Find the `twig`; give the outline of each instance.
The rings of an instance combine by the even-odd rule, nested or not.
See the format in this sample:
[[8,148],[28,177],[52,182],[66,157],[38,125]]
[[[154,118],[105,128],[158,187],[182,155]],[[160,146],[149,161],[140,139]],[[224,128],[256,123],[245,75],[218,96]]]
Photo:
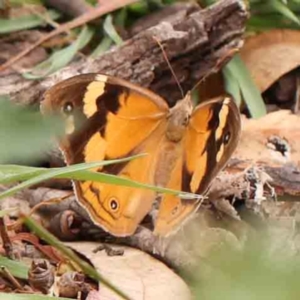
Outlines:
[[18,281],[10,272],[6,267],[2,266],[1,267],[1,271],[4,276],[9,280],[16,289],[21,290],[23,289],[19,282]]
[[[68,194],[62,197],[45,200],[35,205],[30,211],[28,215],[28,216],[32,216],[32,214],[33,214],[43,206],[51,205],[59,203],[63,201],[73,195],[75,194],[73,192],[69,192]],[[22,225],[24,220],[23,218],[20,218],[8,227],[10,228],[8,229],[15,230]]]
[[57,35],[87,23],[105,14],[123,7],[129,4],[136,2],[138,0],[111,0],[104,5],[96,8],[71,21],[64,24],[47,35],[44,36],[31,46],[18,54],[0,66],[0,72],[11,66],[13,64],[18,61],[32,51],[38,46],[44,42]]
[[10,239],[8,235],[7,229],[5,224],[4,219],[2,216],[0,219],[0,233],[3,245],[3,247],[8,258],[14,259],[15,258],[13,254],[13,246]]

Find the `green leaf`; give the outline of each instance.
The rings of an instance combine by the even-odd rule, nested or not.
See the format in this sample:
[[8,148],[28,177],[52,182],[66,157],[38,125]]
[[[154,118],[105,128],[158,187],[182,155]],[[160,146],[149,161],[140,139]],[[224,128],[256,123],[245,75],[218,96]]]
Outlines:
[[[22,166],[6,165],[0,165],[0,182],[3,183],[10,183],[14,181],[21,180],[27,180],[20,184],[1,193],[0,194],[0,199],[9,196],[22,189],[46,180],[53,178],[72,178],[72,176],[80,176],[80,171],[94,168],[111,164],[116,163],[128,161],[139,156],[135,156],[127,158],[118,160],[103,161],[88,163],[79,164],[66,167],[49,169],[43,168],[38,168]],[[81,175],[86,178],[84,173]]]
[[0,299],[3,300],[70,300],[70,298],[56,297],[48,296],[44,295],[32,294],[26,294],[4,293],[0,293]]
[[4,184],[11,183],[18,181],[22,181],[34,178],[36,179],[37,176],[42,176],[37,183],[41,180],[45,180],[53,177],[64,178],[59,176],[67,176],[76,172],[84,170],[96,168],[112,164],[126,162],[143,156],[146,154],[142,154],[120,159],[110,160],[77,164],[66,167],[47,169],[49,168],[41,168],[24,166],[16,165],[0,165],[0,183]]
[[[7,268],[13,276],[18,277],[16,278],[27,279],[28,277],[28,273],[29,267],[22,263],[18,261],[11,260],[5,257],[1,256],[0,257],[0,266],[3,267]],[[0,296],[0,299],[2,300],[2,296]]]
[[212,5],[216,2],[218,1],[216,0],[202,0],[201,3],[201,5],[202,3],[204,7]]
[[[266,114],[266,108],[265,106],[259,90],[258,90],[249,73],[249,72],[241,59],[239,55],[235,55],[231,61],[224,67],[225,71],[224,73],[227,83],[228,87],[228,82],[234,78],[237,82],[244,100],[246,103],[250,113],[253,118],[258,118]],[[227,77],[230,73],[231,78]],[[232,95],[238,98],[238,95]],[[236,90],[236,86],[235,88],[232,90]]]
[[[218,247],[214,247],[210,253],[203,259],[199,260],[199,269],[193,272],[194,279],[190,286],[197,300],[214,300],[218,299],[227,300],[286,300],[298,300],[300,293],[299,277],[300,273],[300,265],[299,256],[294,254],[293,239],[286,236],[283,239],[278,231],[280,224],[269,224],[267,231],[261,228],[259,234],[254,238],[250,238],[244,245],[238,244],[239,247],[232,243],[226,242],[223,237],[224,243]],[[220,291],[222,291],[222,295],[220,298]]]
[[225,67],[222,71],[224,78],[225,89],[229,94],[233,96],[236,103],[239,107],[241,104],[242,100],[240,87],[238,82],[234,75],[230,69]]
[[127,6],[128,11],[130,11],[136,14],[141,15],[146,15],[149,10],[149,6],[148,1],[144,0],[142,0],[135,3],[131,4]]
[[269,5],[275,9],[276,11],[285,16],[285,17],[299,25],[300,25],[300,22],[297,16],[289,9],[287,5],[283,4],[280,0],[270,0],[269,3]]
[[61,131],[60,120],[57,118],[43,118],[39,111],[12,104],[7,97],[0,97],[0,163],[5,164],[13,162],[26,164],[43,158],[50,147],[51,149],[52,141],[51,137]]
[[78,51],[86,46],[94,35],[94,30],[87,26],[84,26],[76,41],[75,41],[69,46],[63,49],[57,51],[53,54],[46,60],[36,66],[30,71],[22,74],[26,79],[38,79],[49,75],[59,70],[69,64],[73,59]]
[[278,28],[299,29],[299,26],[293,22],[287,20],[284,16],[276,14],[268,14],[267,16],[265,15],[254,15],[248,20],[247,25],[247,30],[250,31],[261,31],[276,28]]
[[121,38],[115,29],[114,24],[113,26],[112,15],[110,14],[108,14],[105,19],[103,26],[103,28],[108,37],[117,45],[121,45],[123,42]]
[[[108,15],[104,22],[104,36],[99,44],[94,50],[91,55],[92,58],[95,58],[101,55],[105,52],[112,46],[113,42],[118,45],[122,43],[123,42],[121,38],[116,31],[112,23],[112,19],[111,15]],[[117,26],[124,27],[125,25],[126,20],[127,16],[127,11],[126,7],[117,12],[114,16],[114,22]]]
[[127,8],[128,7],[123,7],[121,10],[117,11],[114,15],[114,24],[115,24],[120,27],[124,28],[126,25],[126,21],[128,17]]
[[101,55],[109,49],[113,43],[113,42],[110,37],[106,36],[105,35],[99,44],[94,50],[91,54],[90,56],[93,58],[95,58]]
[[[40,18],[38,15],[27,15],[22,17],[7,19],[1,19],[0,17],[0,34],[2,34],[23,30],[34,28],[39,26],[43,26],[47,25],[45,20]],[[61,15],[57,12],[53,10],[49,10],[45,15],[45,19],[47,17],[53,20],[57,20],[60,16]]]
[[19,181],[24,181],[44,173],[44,172],[48,170],[49,169],[43,168],[39,168],[26,166],[16,165],[11,165],[8,164],[4,165],[0,165],[0,183],[3,184],[13,183]]
[[12,6],[28,4],[42,5],[43,4],[43,0],[9,0],[9,1]]
[[299,19],[291,9],[285,4],[282,1],[278,0],[270,0],[266,1],[262,1],[255,4],[251,5],[251,10],[255,13],[259,15],[263,15],[266,19],[268,19],[270,14],[275,13],[277,13],[283,16],[288,20],[289,20],[298,25],[298,29],[300,24],[300,23]]
[[42,239],[54,247],[79,266],[84,273],[88,275],[95,280],[105,285],[112,290],[118,295],[125,299],[131,299],[126,295],[109,281],[106,279],[89,264],[78,256],[69,248],[62,244],[56,237],[51,234],[40,225],[32,219],[27,216],[24,221],[27,227]]

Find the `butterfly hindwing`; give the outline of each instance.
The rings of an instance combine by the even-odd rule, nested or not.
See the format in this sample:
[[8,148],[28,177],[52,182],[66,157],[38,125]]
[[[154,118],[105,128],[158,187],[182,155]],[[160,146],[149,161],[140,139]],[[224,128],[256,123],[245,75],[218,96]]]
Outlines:
[[[228,97],[211,100],[197,106],[193,112],[182,144],[183,146],[182,157],[177,162],[176,168],[172,174],[169,181],[168,188],[180,190],[191,193],[202,195],[206,192],[213,179],[224,166],[236,148],[240,132],[240,118],[238,109],[232,99]],[[155,227],[155,233],[159,235],[166,235],[179,228],[185,220],[195,212],[201,203],[201,200],[182,199],[173,195],[164,195],[160,205]]]

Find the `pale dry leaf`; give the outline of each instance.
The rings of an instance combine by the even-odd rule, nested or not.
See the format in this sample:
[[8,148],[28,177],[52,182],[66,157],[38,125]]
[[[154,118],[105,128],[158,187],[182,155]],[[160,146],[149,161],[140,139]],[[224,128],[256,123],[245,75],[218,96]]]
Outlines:
[[[164,264],[142,251],[127,247],[125,248],[124,255],[120,256],[108,256],[105,251],[94,253],[92,252],[100,245],[93,242],[73,242],[65,244],[88,258],[97,270],[107,279],[117,286],[120,290],[128,295],[131,299],[138,300],[155,300],[159,299],[170,300],[186,300],[191,299],[191,294],[189,288],[183,280]],[[117,300],[121,299],[112,291],[108,289],[100,283],[100,294],[102,300]],[[117,246],[112,246],[117,249]]]
[[[286,163],[294,163],[299,166],[300,162],[300,116],[293,114],[287,110],[281,110],[269,114],[259,119],[248,119],[244,118],[242,122],[242,132],[238,147],[233,157],[242,160],[249,160],[253,163],[259,162],[263,162],[270,166],[276,165],[280,166]],[[272,144],[272,139],[277,138],[286,144],[287,150],[284,154]]]
[[103,300],[103,297],[102,299],[100,291],[97,291],[93,290],[89,292],[87,297],[86,300]]
[[300,65],[300,31],[283,29],[285,30],[275,29],[277,30],[270,30],[248,38],[245,42],[245,44],[240,53],[242,59],[246,65],[255,83],[261,92],[263,92],[282,76]]

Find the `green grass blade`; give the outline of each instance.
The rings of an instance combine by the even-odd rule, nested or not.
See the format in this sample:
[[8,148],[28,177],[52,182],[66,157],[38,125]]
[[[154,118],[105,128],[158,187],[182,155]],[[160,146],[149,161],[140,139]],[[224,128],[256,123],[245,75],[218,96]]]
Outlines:
[[86,46],[94,35],[94,30],[88,26],[84,26],[81,32],[76,40],[69,46],[54,53],[46,60],[36,66],[30,71],[22,74],[26,79],[39,79],[43,77],[47,76],[59,70],[69,64],[73,59],[79,50]]
[[[266,108],[262,98],[260,92],[253,81],[246,67],[241,59],[239,55],[235,55],[231,61],[225,66],[225,75],[228,71],[236,79],[238,83],[244,100],[247,106],[252,117],[257,118],[266,115]],[[229,80],[231,79],[226,79]]]
[[[49,169],[43,168],[38,168],[28,167],[28,171],[26,171],[26,167],[23,166],[21,170],[20,177],[17,176],[19,175],[11,171],[16,171],[17,167],[16,165],[12,170],[10,166],[4,165],[0,165],[0,175],[4,176],[0,179],[0,183],[6,183],[11,182],[17,180],[27,179],[27,180],[16,186],[5,191],[0,194],[0,199],[12,195],[18,191],[22,189],[52,178],[69,178],[73,175],[74,176],[80,171],[94,168],[111,164],[123,162],[131,160],[140,156],[135,156],[127,158],[118,160],[113,160],[96,162],[79,164],[66,167]],[[7,172],[5,175],[5,171]]]
[[54,177],[64,175],[62,176],[66,176],[70,173],[71,174],[78,171],[90,169],[102,166],[106,166],[112,164],[125,162],[141,157],[145,156],[147,154],[138,154],[140,155],[131,156],[126,158],[111,160],[100,161],[96,162],[84,163],[73,165],[65,167],[48,169],[49,168],[41,168],[25,166],[15,165],[0,165],[0,183],[5,184],[29,179],[35,177],[39,175],[45,175]]
[[6,97],[1,96],[0,101],[0,164],[7,164],[13,161],[18,164],[28,164],[34,161],[45,158],[45,154],[52,146],[52,136],[61,134],[62,128],[60,118],[54,117],[43,118],[39,111],[31,109],[18,105],[13,105],[11,101]]
[[24,181],[36,176],[42,174],[48,170],[48,169],[32,167],[27,166],[13,165],[0,165],[0,183],[2,184],[6,184],[15,182],[20,181]]
[[240,106],[242,101],[241,92],[238,81],[237,80],[234,75],[230,69],[225,67],[222,71],[223,73],[225,86],[225,90],[231,95],[233,96],[235,101],[238,106]]
[[128,18],[127,7],[124,7],[118,11],[114,14],[114,24],[119,27],[123,28],[126,27],[126,22]]
[[3,300],[70,300],[70,298],[55,297],[43,295],[33,294],[26,294],[4,293],[0,293],[0,299]]
[[[46,24],[45,20],[36,15],[27,15],[22,17],[7,19],[1,19],[0,17],[0,34],[4,34],[13,32],[21,30],[24,30],[46,25]],[[59,18],[60,14],[57,12],[53,10],[49,10],[45,15],[45,17],[55,20]]]
[[9,1],[11,5],[11,6],[22,5],[30,4],[41,5],[43,4],[43,0],[11,0]]
[[149,5],[148,1],[144,0],[142,0],[135,3],[131,4],[127,6],[128,11],[133,12],[135,14],[140,15],[144,15],[148,13],[149,9]]
[[84,273],[88,275],[95,280],[105,285],[112,290],[118,295],[125,299],[131,299],[121,291],[114,285],[106,279],[89,264],[78,257],[72,250],[61,243],[56,237],[51,234],[40,225],[32,219],[26,216],[24,222],[29,229],[46,242],[54,247],[67,257],[78,265]]
[[[5,257],[1,256],[0,257],[0,266],[6,267],[9,270],[12,275],[18,278],[23,279],[27,279],[28,277],[28,273],[29,267],[22,263],[18,261],[11,260]],[[0,295],[0,299],[2,300],[2,298]]]
[[106,36],[105,35],[99,44],[94,50],[91,54],[91,57],[94,58],[98,57],[99,56],[105,52],[110,48],[113,43],[113,42],[110,37]]
[[288,19],[299,25],[300,25],[300,22],[297,16],[289,9],[287,5],[283,4],[280,0],[273,0],[270,2],[274,9],[276,10],[283,15]]
[[199,196],[191,193],[187,193],[166,188],[157,187],[153,185],[142,183],[125,178],[113,175],[86,170],[101,166],[123,162],[129,161],[133,159],[137,159],[143,155],[134,156],[122,159],[80,164],[59,168],[49,169],[10,165],[0,165],[0,183],[10,183],[15,181],[24,180],[25,181],[7,190],[0,193],[0,200],[6,197],[10,196],[19,191],[46,180],[53,178],[96,181],[116,185],[138,188],[142,188],[155,191],[156,192],[173,194],[188,199],[194,199],[199,198]]
[[287,20],[284,16],[276,14],[268,14],[267,16],[265,15],[254,15],[248,20],[247,25],[247,30],[250,31],[262,31],[277,28],[295,29],[299,29],[299,26],[293,22]]
[[[96,181],[105,183],[109,184],[118,185],[137,188],[141,188],[150,190],[161,193],[165,193],[177,195],[184,197],[193,198],[191,199],[197,198],[197,195],[192,194],[166,188],[163,188],[155,186],[150,184],[146,184],[118,176],[103,173],[88,171],[82,171],[71,174],[67,177],[76,180],[85,180]],[[1,198],[1,193],[0,195],[0,200]]]
[[120,37],[115,28],[113,24],[112,14],[108,14],[105,19],[104,23],[103,28],[108,37],[117,45],[121,45],[123,42],[122,38]]

